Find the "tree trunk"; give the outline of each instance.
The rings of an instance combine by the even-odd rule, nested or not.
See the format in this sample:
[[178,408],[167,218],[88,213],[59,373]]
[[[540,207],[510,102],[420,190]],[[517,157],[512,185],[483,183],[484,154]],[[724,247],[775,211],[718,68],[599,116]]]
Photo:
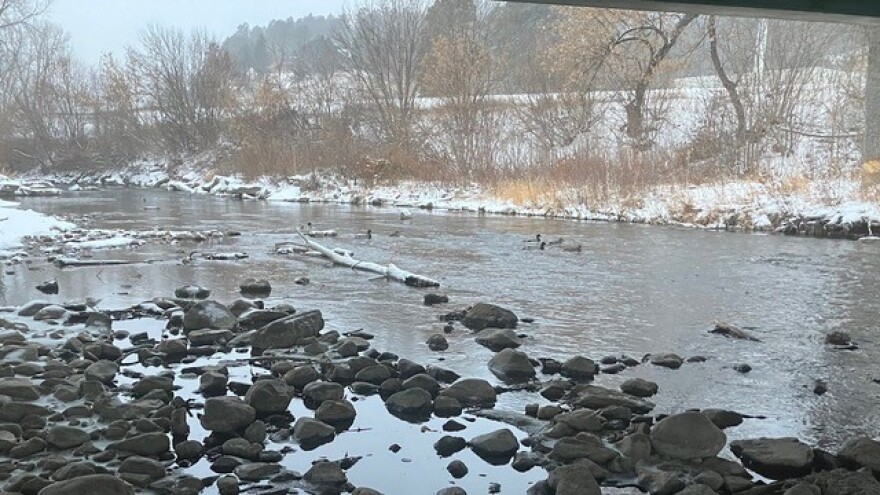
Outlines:
[[880,160],[880,27],[869,27],[869,57],[865,93],[866,115],[863,153],[865,162]]

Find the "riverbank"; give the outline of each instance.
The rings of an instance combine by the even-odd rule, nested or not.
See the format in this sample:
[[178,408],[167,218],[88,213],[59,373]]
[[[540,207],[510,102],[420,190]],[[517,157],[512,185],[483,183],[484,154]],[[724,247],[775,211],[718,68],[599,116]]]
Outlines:
[[10,252],[22,246],[21,239],[26,236],[42,235],[73,228],[75,224],[32,211],[20,208],[18,203],[0,200],[0,258],[8,256]]
[[641,192],[624,195],[607,194],[604,200],[593,199],[587,191],[562,184],[535,183],[524,180],[505,181],[491,186],[472,184],[466,186],[408,181],[374,185],[345,180],[329,174],[317,174],[279,178],[270,176],[247,181],[239,176],[220,175],[211,170],[211,155],[201,155],[171,173],[167,160],[144,160],[113,171],[57,174],[30,174],[32,178],[47,179],[75,190],[98,186],[160,187],[187,193],[220,195],[274,201],[374,205],[505,215],[680,226],[705,229],[757,232],[777,232],[793,235],[857,239],[874,235],[880,227],[880,206],[862,188],[861,181],[853,177],[834,180],[789,180],[785,182],[756,182],[742,181],[692,186],[658,186]]

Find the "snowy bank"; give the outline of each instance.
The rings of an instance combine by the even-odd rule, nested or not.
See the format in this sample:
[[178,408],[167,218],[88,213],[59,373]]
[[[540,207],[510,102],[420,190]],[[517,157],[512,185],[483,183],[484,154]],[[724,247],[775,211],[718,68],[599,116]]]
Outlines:
[[54,231],[72,229],[74,224],[49,216],[29,210],[20,209],[18,203],[0,200],[0,252],[21,247],[21,239],[26,236],[50,234]]

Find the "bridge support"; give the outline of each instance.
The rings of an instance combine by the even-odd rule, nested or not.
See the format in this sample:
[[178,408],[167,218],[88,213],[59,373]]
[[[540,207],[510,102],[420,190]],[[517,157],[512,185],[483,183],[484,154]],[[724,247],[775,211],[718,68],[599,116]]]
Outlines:
[[864,163],[874,165],[865,168],[874,169],[876,164],[870,164],[880,160],[880,26],[869,26],[868,30],[869,40],[869,56],[866,80],[865,97],[865,105],[866,117],[863,149]]

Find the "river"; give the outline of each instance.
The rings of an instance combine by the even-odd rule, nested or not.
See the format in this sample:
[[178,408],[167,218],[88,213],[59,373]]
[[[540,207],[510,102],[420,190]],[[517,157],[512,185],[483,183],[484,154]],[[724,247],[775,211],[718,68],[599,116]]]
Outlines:
[[[634,375],[658,382],[657,413],[671,413],[690,408],[716,407],[764,417],[727,430],[729,438],[794,436],[832,450],[856,434],[880,434],[880,386],[871,379],[880,377],[880,347],[876,336],[880,311],[880,244],[559,220],[420,211],[402,221],[397,209],[235,200],[154,190],[114,189],[22,200],[23,207],[72,218],[91,228],[235,230],[243,233],[198,248],[249,253],[244,261],[179,263],[190,248],[149,243],[135,250],[95,252],[96,257],[169,260],[161,263],[62,270],[41,262],[2,277],[0,304],[20,304],[33,299],[48,299],[34,288],[45,279],[57,278],[62,292],[49,300],[61,301],[89,296],[102,298],[101,307],[113,308],[173,293],[174,288],[190,283],[213,289],[213,297],[228,303],[238,296],[238,285],[248,277],[269,279],[274,289],[269,301],[288,301],[299,309],[321,309],[330,328],[344,332],[362,328],[376,336],[373,345],[425,364],[436,363],[462,374],[496,381],[485,365],[492,354],[460,326],[449,336],[450,350],[439,353],[428,350],[424,340],[441,329],[440,314],[481,301],[499,304],[536,321],[519,327],[528,336],[522,349],[533,357],[565,358],[579,354],[598,360],[601,356],[626,354],[640,359],[644,354],[674,352],[684,357],[703,355],[708,361],[671,370],[645,364],[617,375],[598,375],[597,384],[613,387]],[[323,260],[273,254],[273,244],[294,239],[294,228],[307,222],[341,233],[327,243],[352,250],[361,259],[394,264],[439,280],[451,304],[429,308],[422,305],[423,291],[329,265]],[[524,250],[523,240],[537,234],[583,244],[583,252]],[[717,319],[749,328],[762,342],[735,341],[707,333]],[[836,351],[823,343],[826,333],[847,330],[861,347],[855,351]],[[543,401],[536,393],[501,394],[498,408],[521,411],[525,403]],[[820,396],[812,393],[814,379],[827,381],[829,392]],[[362,479],[386,485],[390,482],[364,468]],[[747,362],[754,370],[743,375],[730,367]],[[369,240],[354,239],[354,234],[371,229],[375,235]],[[307,275],[312,284],[298,287],[293,280]],[[390,434],[385,445],[374,446],[383,452],[394,440]]]

